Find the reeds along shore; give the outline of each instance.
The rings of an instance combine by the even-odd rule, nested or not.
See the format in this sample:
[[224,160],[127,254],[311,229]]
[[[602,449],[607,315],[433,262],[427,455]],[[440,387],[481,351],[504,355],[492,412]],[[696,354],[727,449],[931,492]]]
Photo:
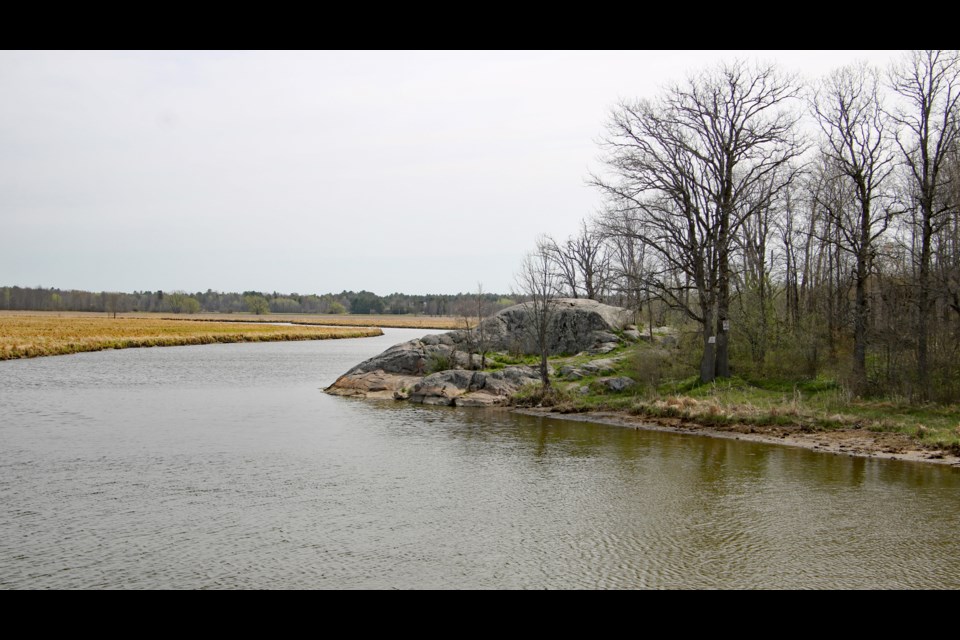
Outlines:
[[235,322],[197,322],[175,319],[133,317],[111,318],[100,316],[74,316],[62,317],[55,315],[0,314],[0,360],[46,356],[112,349],[241,342],[312,340],[381,336],[383,331],[375,327],[282,326],[273,324],[239,324]]

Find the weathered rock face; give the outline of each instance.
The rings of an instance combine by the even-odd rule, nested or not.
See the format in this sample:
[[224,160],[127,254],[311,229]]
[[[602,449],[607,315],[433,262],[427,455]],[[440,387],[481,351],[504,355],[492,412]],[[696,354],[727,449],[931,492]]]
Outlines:
[[[554,302],[549,332],[550,339],[549,348],[551,355],[572,354],[587,351],[604,352],[599,350],[610,344],[617,345],[620,339],[612,332],[620,330],[630,322],[630,314],[626,310],[590,300],[578,299],[559,299]],[[530,325],[530,312],[527,304],[520,304],[502,311],[495,316],[484,321],[484,334],[493,350],[532,353],[537,352],[533,337],[528,329]]]
[[516,366],[492,372],[472,371],[457,369],[438,372],[425,377],[411,388],[407,398],[412,402],[435,405],[468,406],[488,406],[504,402],[510,395],[526,385],[539,383],[539,373],[534,367]]
[[[525,385],[539,382],[539,372],[533,367],[513,366],[491,372],[471,371],[479,365],[479,356],[470,354],[479,342],[480,331],[455,331],[427,336],[396,345],[351,369],[325,391],[334,395],[405,399],[415,402],[463,406],[485,406],[502,402]],[[604,353],[619,345],[619,339],[614,332],[622,329],[629,320],[626,310],[589,300],[562,299],[556,302],[551,324],[550,354],[589,352]],[[525,304],[511,307],[484,321],[483,332],[488,351],[502,351],[534,353],[533,341],[527,329],[531,320]]]

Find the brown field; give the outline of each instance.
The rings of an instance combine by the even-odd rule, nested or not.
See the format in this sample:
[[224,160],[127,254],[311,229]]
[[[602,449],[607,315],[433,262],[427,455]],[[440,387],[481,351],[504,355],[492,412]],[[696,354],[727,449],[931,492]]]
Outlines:
[[[384,314],[376,315],[274,314],[257,315],[248,313],[218,314],[214,313],[182,314],[125,312],[117,314],[119,318],[160,319],[229,323],[236,322],[279,323],[291,323],[299,325],[311,325],[349,327],[378,327],[449,330],[464,328],[464,318],[452,316],[424,316]],[[109,316],[102,312],[80,312],[68,311],[58,312],[36,311],[0,311],[0,318],[7,315],[24,316],[79,318],[105,318]],[[475,320],[471,319],[470,324],[475,324]]]
[[288,322],[301,325],[312,325],[358,327],[381,327],[449,330],[465,328],[463,318],[448,316],[422,316],[385,314],[379,315],[330,315],[308,314],[273,314],[259,315],[245,314],[200,314],[176,316],[169,314],[124,314],[133,316],[160,317],[182,320],[228,322]]
[[[238,324],[234,322],[200,322],[178,319],[166,319],[158,316],[142,317],[125,316],[114,319],[101,314],[17,312],[0,312],[0,360],[65,354],[89,351],[142,347],[190,345],[215,343],[333,339],[383,335],[379,329],[370,327],[281,326],[267,324]],[[283,321],[273,317],[270,321]]]

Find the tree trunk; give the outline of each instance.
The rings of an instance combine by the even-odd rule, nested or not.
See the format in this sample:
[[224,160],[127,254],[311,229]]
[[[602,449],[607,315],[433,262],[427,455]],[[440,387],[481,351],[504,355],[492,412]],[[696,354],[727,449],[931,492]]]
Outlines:
[[721,223],[719,257],[717,309],[716,348],[716,363],[715,372],[717,377],[726,378],[730,377],[729,358],[729,335],[728,331],[729,319],[729,288],[730,284],[728,239],[726,225]]
[[713,328],[712,313],[708,311],[704,313],[703,322],[703,354],[700,366],[700,378],[701,382],[712,382],[716,377],[716,349],[715,338],[713,334]]
[[545,350],[541,350],[540,371],[542,386],[545,389],[549,389],[551,386],[548,373],[548,358]]
[[855,298],[854,324],[853,384],[857,395],[865,393],[867,385],[866,367],[865,363],[867,342],[867,327],[869,308],[866,288],[869,270],[869,261],[870,215],[868,206],[863,206],[862,210],[861,231],[861,242],[857,256],[855,283],[856,287]]
[[648,297],[647,301],[648,321],[648,333],[649,341],[652,346],[653,343],[653,324],[654,322],[652,306],[652,302]]
[[928,340],[929,326],[928,321],[931,309],[930,280],[931,245],[933,232],[931,223],[932,203],[925,198],[922,206],[923,224],[921,243],[921,254],[920,258],[917,336],[917,380],[919,395],[924,400],[929,397],[929,387]]

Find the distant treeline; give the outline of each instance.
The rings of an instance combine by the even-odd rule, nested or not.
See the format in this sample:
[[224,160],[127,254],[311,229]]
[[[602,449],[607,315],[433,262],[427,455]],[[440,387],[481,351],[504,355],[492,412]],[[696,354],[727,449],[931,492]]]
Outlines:
[[[478,293],[463,293],[452,295],[412,295],[397,293],[383,296],[367,291],[301,295],[296,293],[248,291],[240,293],[211,291],[191,293],[180,291],[95,292],[34,287],[0,287],[0,310],[86,311],[111,313],[134,312],[198,313],[230,313],[401,314],[476,316]],[[485,314],[514,304],[514,300],[497,294],[481,294]]]

